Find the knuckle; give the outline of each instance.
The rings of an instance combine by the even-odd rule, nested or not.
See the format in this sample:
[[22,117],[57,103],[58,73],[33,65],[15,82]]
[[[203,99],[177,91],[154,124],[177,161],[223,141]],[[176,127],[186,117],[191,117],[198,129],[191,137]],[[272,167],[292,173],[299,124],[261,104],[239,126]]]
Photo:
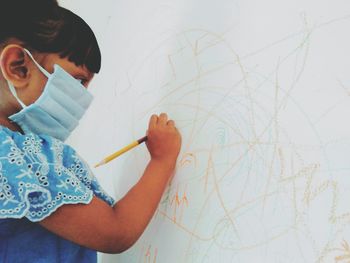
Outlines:
[[148,135],[149,137],[153,137],[155,133],[154,131],[155,130],[151,128],[151,129],[148,130]]

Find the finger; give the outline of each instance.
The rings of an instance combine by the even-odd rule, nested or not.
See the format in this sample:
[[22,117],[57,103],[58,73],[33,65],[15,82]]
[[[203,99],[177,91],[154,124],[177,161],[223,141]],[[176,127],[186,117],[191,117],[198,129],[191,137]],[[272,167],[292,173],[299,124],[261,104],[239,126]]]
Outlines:
[[174,127],[175,126],[175,122],[172,120],[168,120],[167,123],[168,126],[173,126]]
[[158,124],[161,124],[166,125],[168,118],[167,114],[165,113],[161,113],[158,120]]
[[154,128],[156,125],[158,121],[158,116],[155,114],[153,114],[150,118],[149,125],[149,129]]
[[180,133],[177,127],[175,126],[174,125],[175,130],[179,133]]

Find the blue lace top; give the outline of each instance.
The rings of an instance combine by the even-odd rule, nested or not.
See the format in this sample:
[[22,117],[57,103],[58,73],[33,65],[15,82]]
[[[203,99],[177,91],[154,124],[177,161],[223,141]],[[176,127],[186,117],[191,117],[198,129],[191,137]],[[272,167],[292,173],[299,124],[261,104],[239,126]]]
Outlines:
[[0,126],[0,262],[48,262],[52,263],[57,262],[88,263],[97,261],[97,255],[96,251],[75,244],[58,236],[35,223],[47,217],[64,204],[89,203],[94,195],[105,201],[110,205],[114,205],[114,200],[105,193],[85,163],[71,147],[52,137],[33,134],[22,134]]

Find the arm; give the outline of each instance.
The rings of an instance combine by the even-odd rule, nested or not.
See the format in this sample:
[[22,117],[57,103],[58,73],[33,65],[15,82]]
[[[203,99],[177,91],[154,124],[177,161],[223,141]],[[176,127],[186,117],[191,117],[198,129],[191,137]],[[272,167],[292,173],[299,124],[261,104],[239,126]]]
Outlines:
[[124,251],[133,245],[141,235],[155,212],[162,195],[174,170],[181,143],[181,137],[174,125],[174,121],[168,121],[166,114],[161,114],[159,117],[152,115],[149,126],[147,146],[151,155],[151,159],[145,170],[144,174],[135,186],[119,201],[112,207],[96,197],[88,204],[64,205],[51,215],[38,223],[50,231],[64,238],[72,241],[78,244],[106,253],[119,253]]

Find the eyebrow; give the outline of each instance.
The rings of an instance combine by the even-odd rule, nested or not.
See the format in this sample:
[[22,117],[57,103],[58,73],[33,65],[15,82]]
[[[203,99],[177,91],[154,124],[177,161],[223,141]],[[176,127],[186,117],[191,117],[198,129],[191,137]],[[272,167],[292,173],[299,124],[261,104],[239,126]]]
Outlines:
[[83,70],[84,74],[85,72],[84,76],[86,76],[89,80],[92,79],[95,73],[91,72],[88,70]]
[[88,80],[91,80],[94,75],[95,74],[87,70],[81,69],[78,70],[80,71],[75,74],[81,77],[83,77]]

